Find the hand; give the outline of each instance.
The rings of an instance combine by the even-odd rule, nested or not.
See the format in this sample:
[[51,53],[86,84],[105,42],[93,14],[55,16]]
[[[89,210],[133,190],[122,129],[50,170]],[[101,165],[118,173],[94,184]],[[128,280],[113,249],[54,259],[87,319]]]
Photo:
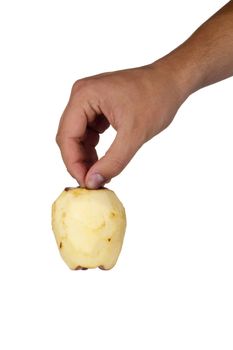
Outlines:
[[[78,181],[81,186],[91,188],[97,188],[102,186],[122,171],[137,151],[144,143],[167,127],[171,122],[180,106],[191,93],[203,87],[229,77],[233,75],[233,1],[229,1],[225,6],[201,26],[189,39],[168,55],[150,65],[139,68],[103,74],[80,80],[74,84],[68,104],[62,116],[57,135],[57,142],[60,147],[63,159],[69,172]],[[98,159],[95,147],[98,143],[100,134],[106,130],[110,123],[117,132],[116,138],[103,158]]]
[[[165,61],[161,60],[153,64],[138,68],[102,74],[79,80],[73,86],[69,102],[61,118],[57,136],[57,142],[60,148],[63,159],[69,173],[79,182],[80,186],[90,188],[99,188],[121,172],[144,143],[160,132],[170,124],[181,104],[185,99],[176,74]],[[103,158],[98,160],[95,148],[99,141],[99,135],[107,129],[111,125],[117,132],[115,139]]]

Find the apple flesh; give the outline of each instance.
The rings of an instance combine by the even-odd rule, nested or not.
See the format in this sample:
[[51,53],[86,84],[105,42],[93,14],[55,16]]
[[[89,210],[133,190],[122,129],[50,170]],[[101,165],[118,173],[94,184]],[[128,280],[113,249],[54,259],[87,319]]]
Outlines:
[[98,267],[105,270],[111,269],[116,263],[122,247],[126,226],[126,217],[124,207],[114,192],[108,189],[104,188],[96,190],[90,190],[82,188],[66,188],[52,205],[52,227],[59,250],[62,257],[68,266],[72,269],[85,269]]

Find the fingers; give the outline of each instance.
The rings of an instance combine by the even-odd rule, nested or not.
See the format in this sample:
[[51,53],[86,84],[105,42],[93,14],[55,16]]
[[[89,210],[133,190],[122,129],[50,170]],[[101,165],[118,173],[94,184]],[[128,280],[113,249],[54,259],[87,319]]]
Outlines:
[[62,157],[68,171],[79,183],[81,186],[85,186],[84,180],[87,172],[96,157],[92,150],[89,155],[82,141],[86,133],[87,119],[81,107],[72,106],[68,104],[61,118],[57,134],[56,140],[60,148]]
[[88,172],[85,179],[85,184],[87,188],[93,189],[98,188],[102,186],[112,178],[120,173],[126,166],[140,147],[142,143],[137,138],[135,134],[135,136],[129,133],[122,132],[118,132],[114,141],[105,155],[92,166]]
[[82,143],[83,145],[95,147],[98,144],[99,140],[100,137],[98,133],[89,128],[87,128],[85,135],[82,140]]
[[[103,133],[109,126],[109,122],[101,112],[95,102],[96,100],[95,95],[93,98],[92,90],[87,82],[79,81],[73,85],[70,99],[60,121],[56,139],[61,151],[62,157],[68,171],[78,182],[80,186],[85,187],[85,178],[88,171],[98,159],[95,148],[99,141],[99,133]],[[92,101],[93,105],[89,102]]]
[[70,175],[77,180],[81,187],[85,187],[85,183],[84,181],[86,174],[93,163],[97,160],[97,156],[92,153],[92,158],[87,152],[85,146],[74,138],[69,138],[65,137],[59,145],[60,147],[62,158]]
[[110,125],[109,121],[107,119],[104,115],[98,115],[93,122],[89,123],[89,125],[88,126],[93,130],[100,134],[104,132]]
[[90,168],[98,159],[95,148],[99,141],[99,133],[104,132],[109,127],[109,123],[103,115],[95,115],[95,112],[93,108],[82,108],[83,102],[79,95],[72,96],[61,118],[56,139],[61,151],[62,157],[68,171],[78,182],[80,186],[85,187],[85,182],[84,180],[87,173]]
[[[143,143],[136,133],[139,128],[135,122],[135,117],[130,117],[127,123],[125,120],[120,123],[116,123],[112,117],[113,113],[111,105],[109,106],[106,100],[102,101],[100,94],[106,96],[96,83],[86,81],[74,85],[69,102],[62,116],[59,126],[57,136],[57,142],[60,148],[63,160],[69,173],[77,180],[82,187],[93,188],[98,188],[108,182],[122,171]],[[109,127],[110,122],[117,132],[117,136],[104,157],[98,160],[97,154],[95,148],[99,141],[99,134],[102,133]],[[102,113],[106,113],[106,118]],[[122,120],[121,115],[118,119]]]

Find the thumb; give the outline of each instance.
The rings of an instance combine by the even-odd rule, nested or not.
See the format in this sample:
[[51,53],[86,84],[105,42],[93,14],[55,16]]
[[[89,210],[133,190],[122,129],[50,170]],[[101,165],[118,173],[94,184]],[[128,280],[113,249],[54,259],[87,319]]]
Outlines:
[[136,139],[131,136],[130,133],[126,134],[119,131],[116,136],[112,144],[109,149],[104,156],[93,165],[89,170],[86,176],[85,181],[86,187],[90,189],[95,189],[100,187],[117,175],[124,169],[129,162],[140,147]]

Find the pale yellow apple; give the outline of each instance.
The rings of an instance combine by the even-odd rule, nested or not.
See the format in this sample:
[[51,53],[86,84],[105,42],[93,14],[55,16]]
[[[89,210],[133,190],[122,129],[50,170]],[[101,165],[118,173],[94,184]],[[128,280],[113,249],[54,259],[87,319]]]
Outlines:
[[71,269],[83,269],[100,267],[107,270],[112,268],[116,263],[122,247],[126,226],[126,217],[124,207],[114,192],[106,188],[95,190],[90,190],[82,188],[66,188],[52,205],[52,227],[60,253],[64,260]]

